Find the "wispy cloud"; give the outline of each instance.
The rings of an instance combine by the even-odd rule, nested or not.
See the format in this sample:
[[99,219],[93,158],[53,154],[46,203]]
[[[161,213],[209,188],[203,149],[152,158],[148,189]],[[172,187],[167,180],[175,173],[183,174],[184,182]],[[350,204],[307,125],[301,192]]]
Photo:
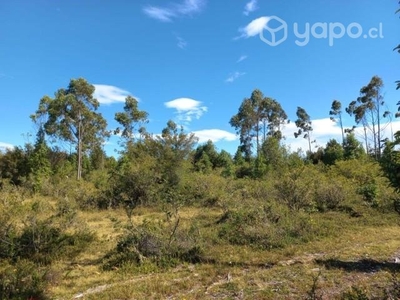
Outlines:
[[178,12],[183,15],[189,15],[200,12],[203,8],[205,6],[206,2],[205,0],[184,0],[183,3],[175,5]]
[[230,83],[234,82],[236,80],[240,77],[246,74],[247,73],[241,72],[236,71],[236,72],[230,74],[229,76],[225,81],[225,82]]
[[240,35],[234,39],[247,38],[253,37],[260,34],[264,29],[267,24],[270,20],[272,18],[265,16],[252,20],[247,26],[240,28],[239,29]]
[[[94,97],[102,104],[111,104],[119,102],[125,102],[126,97],[130,95],[131,95],[131,93],[127,91],[117,87],[116,86],[99,84],[94,84],[95,88],[95,90]],[[134,97],[137,99],[139,98]]]
[[203,130],[193,131],[194,134],[199,138],[199,142],[201,143],[206,142],[209,140],[216,142],[223,140],[228,141],[235,141],[237,140],[237,136],[233,133],[224,130],[216,129],[207,129]]
[[14,148],[14,145],[8,143],[0,142],[0,151],[4,151],[5,150],[10,149],[10,150]]
[[177,46],[181,49],[186,49],[188,45],[188,44],[182,37],[178,36],[177,37]]
[[237,63],[239,63],[247,59],[249,57],[246,55],[242,55],[237,61]]
[[202,102],[188,98],[180,98],[164,103],[167,108],[172,108],[176,110],[177,118],[178,121],[186,124],[190,123],[194,119],[198,119],[207,111],[207,107],[202,105]]
[[14,77],[12,76],[7,75],[3,73],[0,73],[0,80],[1,78],[14,79]]
[[243,14],[247,16],[251,13],[258,9],[257,0],[252,0],[250,1],[246,4],[246,5],[244,9]]
[[143,12],[150,17],[158,20],[164,22],[172,22],[174,18],[177,18],[185,16],[190,16],[201,12],[206,4],[206,0],[184,0],[180,3],[171,3],[170,5],[162,7],[158,6],[147,6],[143,8]]
[[150,17],[158,20],[164,22],[171,22],[173,17],[177,16],[175,15],[177,14],[173,11],[169,9],[151,6],[150,6],[143,8],[144,13],[146,14]]

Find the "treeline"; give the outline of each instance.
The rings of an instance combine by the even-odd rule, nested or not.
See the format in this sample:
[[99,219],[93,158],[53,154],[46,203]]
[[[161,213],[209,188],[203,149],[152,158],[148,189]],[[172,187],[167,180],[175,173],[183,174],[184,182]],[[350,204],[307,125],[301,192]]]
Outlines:
[[[83,252],[105,244],[94,230],[89,230],[85,221],[79,217],[82,213],[95,210],[124,210],[126,214],[123,230],[95,264],[100,272],[141,272],[145,270],[162,271],[183,263],[220,265],[224,249],[228,247],[248,247],[263,251],[284,248],[294,244],[305,243],[333,236],[361,221],[367,224],[384,224],[397,221],[396,211],[400,211],[399,197],[381,171],[383,165],[388,174],[393,174],[392,183],[398,182],[396,165],[397,149],[385,146],[378,161],[374,154],[367,153],[352,132],[346,134],[343,144],[332,139],[325,147],[304,155],[300,152],[291,152],[283,143],[280,128],[287,119],[277,101],[263,97],[261,92],[255,91],[249,99],[245,99],[238,114],[230,122],[237,124],[242,143],[234,156],[223,150],[218,150],[211,141],[197,146],[197,138],[171,120],[158,136],[146,132],[147,113],[139,110],[137,101],[131,97],[127,99],[123,112],[117,113],[116,118],[120,125],[116,132],[121,135],[121,151],[117,159],[106,155],[102,147],[107,135],[101,115],[81,103],[83,91],[73,88],[77,81],[72,80],[68,88],[53,99],[47,98],[41,102],[40,111],[33,116],[39,128],[35,143],[8,150],[0,155],[1,188],[0,199],[0,299],[46,299],[48,287],[60,284],[49,277],[60,263],[76,259]],[[252,99],[255,95],[273,108],[267,118],[251,123],[245,118],[254,114]],[[299,109],[299,136],[309,139],[311,124],[304,110]],[[75,145],[75,152],[68,153],[50,145],[53,138],[65,140]],[[135,215],[139,208],[155,210],[158,215],[138,220]],[[181,212],[186,209],[203,212],[184,219]],[[85,90],[92,90],[91,86],[82,79],[77,79]],[[277,122],[273,121],[275,114],[279,116]],[[96,127],[101,130],[93,136]],[[115,219],[115,225],[124,222]],[[88,120],[96,114],[96,119]]]
[[[99,103],[94,97],[94,87],[83,79],[72,79],[68,87],[57,91],[54,98],[46,96],[41,99],[37,110],[31,117],[38,129],[35,143],[7,150],[0,154],[0,177],[14,184],[28,186],[35,192],[42,189],[45,182],[68,176],[87,179],[97,174],[114,174],[120,166],[129,162],[138,164],[138,158],[147,157],[157,162],[160,167],[157,181],[174,183],[173,174],[183,164],[193,171],[204,173],[218,170],[221,176],[235,178],[265,178],[271,170],[281,172],[298,160],[307,163],[332,165],[341,160],[356,159],[368,157],[380,163],[394,187],[400,186],[397,177],[398,162],[396,146],[399,142],[399,132],[389,138],[385,137],[384,131],[391,123],[387,120],[392,114],[386,110],[382,95],[383,81],[375,75],[369,83],[360,89],[360,96],[343,110],[354,118],[356,125],[361,125],[364,145],[355,137],[356,126],[344,128],[342,120],[342,103],[338,100],[333,101],[329,114],[332,121],[340,125],[343,138],[340,142],[334,139],[329,140],[325,147],[313,148],[313,125],[310,117],[304,108],[298,106],[295,121],[297,129],[293,136],[305,138],[309,146],[307,153],[289,151],[284,142],[283,127],[290,122],[285,111],[277,100],[264,96],[260,90],[254,90],[249,98],[245,98],[239,108],[237,114],[230,119],[230,123],[236,130],[240,138],[240,146],[233,156],[224,150],[218,151],[211,141],[195,147],[198,140],[193,134],[187,133],[175,122],[169,121],[159,137],[148,133],[145,126],[148,122],[148,113],[139,109],[137,100],[132,97],[127,97],[123,111],[115,114],[115,119],[120,125],[115,131],[107,130],[107,122],[98,111]],[[103,148],[105,142],[111,134],[119,135],[122,148],[117,159],[106,155]],[[75,151],[67,153],[56,146],[52,142],[67,142]]]

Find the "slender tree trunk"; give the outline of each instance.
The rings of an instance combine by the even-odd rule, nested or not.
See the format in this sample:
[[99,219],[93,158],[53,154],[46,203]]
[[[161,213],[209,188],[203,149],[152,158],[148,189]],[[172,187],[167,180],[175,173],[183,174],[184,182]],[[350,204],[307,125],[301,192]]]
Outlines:
[[343,124],[342,120],[341,113],[339,113],[339,119],[341,128],[342,138],[342,146],[344,146],[345,137],[344,136]]
[[263,124],[263,139],[262,144],[264,144],[266,140],[266,123],[264,119]]
[[369,152],[368,144],[367,133],[367,129],[365,125],[363,126],[364,128],[364,136],[366,149],[367,155]]
[[82,133],[81,124],[81,120],[79,120],[78,131],[78,145],[77,150],[78,158],[77,175],[77,180],[79,180],[81,179],[82,171]]
[[377,141],[378,135],[376,129],[377,126],[375,118],[374,112],[371,108],[371,113],[370,111],[371,117],[372,129],[369,130],[372,130],[373,141],[374,145],[374,156],[376,160],[378,157],[378,145]]
[[259,156],[259,148],[260,150],[259,142],[260,126],[259,122],[259,118],[257,116],[256,125],[256,136],[257,152],[257,159]]
[[381,155],[381,134],[380,117],[380,107],[379,94],[378,92],[377,99],[377,118],[378,132],[377,131],[378,138],[378,159],[380,159]]
[[309,144],[309,149],[310,155],[312,151],[311,150],[311,143],[310,134],[308,131],[307,135]]

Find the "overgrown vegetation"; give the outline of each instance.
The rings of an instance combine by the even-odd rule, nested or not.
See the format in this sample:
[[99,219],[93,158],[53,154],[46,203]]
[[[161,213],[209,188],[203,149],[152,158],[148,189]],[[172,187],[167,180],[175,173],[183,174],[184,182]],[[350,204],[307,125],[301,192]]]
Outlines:
[[[183,265],[212,266],[225,265],[227,269],[255,260],[244,253],[262,253],[268,263],[268,253],[274,256],[278,253],[288,251],[295,245],[305,247],[308,243],[334,239],[347,232],[358,231],[360,222],[367,227],[396,226],[396,212],[392,201],[398,197],[377,162],[365,155],[357,159],[339,160],[333,164],[313,163],[307,158],[286,151],[283,146],[278,145],[274,153],[276,160],[265,165],[265,170],[260,174],[256,160],[224,160],[210,141],[193,152],[186,139],[192,138],[170,124],[171,131],[158,140],[146,139],[130,143],[117,161],[106,157],[103,167],[85,170],[83,180],[73,179],[72,157],[64,156],[64,161],[55,168],[49,163],[53,175],[44,179],[39,191],[34,189],[27,178],[17,183],[4,178],[1,186],[1,197],[0,236],[1,240],[0,255],[2,262],[2,294],[11,299],[30,297],[43,298],[57,292],[55,287],[69,280],[69,262],[85,261],[84,256],[94,256],[90,263],[99,274],[115,273],[122,278],[131,275],[166,273]],[[110,217],[107,230],[91,224],[90,218],[81,216],[99,215],[98,222],[114,211],[119,217]],[[202,151],[208,155],[210,162],[208,169],[198,167],[203,155]],[[246,168],[249,176],[234,176],[241,168]],[[229,175],[225,173],[227,166],[233,170]],[[301,293],[306,295],[307,289],[305,285]],[[60,273],[53,280],[55,270]],[[231,287],[236,292],[240,287]]]
[[[375,75],[360,91],[360,96],[345,109],[364,130],[363,143],[356,139],[354,128],[343,128],[341,101],[334,100],[329,114],[332,120],[341,123],[342,142],[331,139],[326,146],[312,151],[312,121],[305,109],[298,106],[295,136],[307,139],[309,147],[306,154],[290,151],[283,142],[282,127],[290,121],[280,103],[256,89],[241,105],[230,121],[240,137],[240,145],[234,156],[226,151],[217,149],[212,141],[199,145],[197,138],[170,120],[161,134],[154,136],[146,131],[148,113],[140,110],[136,98],[127,97],[123,112],[116,113],[115,120],[121,125],[113,134],[121,134],[122,149],[117,158],[107,156],[101,145],[112,132],[107,130],[107,122],[97,111],[99,104],[93,96],[94,87],[83,79],[72,80],[67,88],[58,90],[54,98],[44,96],[32,118],[38,129],[35,143],[0,152],[0,299],[40,299],[68,297],[81,293],[84,288],[90,291],[79,296],[97,299],[122,298],[167,297],[175,294],[187,298],[198,298],[202,296],[269,299],[283,297],[311,299],[396,299],[400,296],[396,264],[388,260],[400,247],[400,240],[392,235],[398,230],[400,157],[399,153],[400,133],[392,140],[383,138],[382,125],[388,113],[383,111],[382,80]],[[143,280],[142,286],[132,290],[117,281],[103,287],[101,291],[89,289],[95,284],[112,278],[125,282]],[[55,141],[70,142],[75,148],[75,153],[65,153]],[[367,274],[365,283],[350,275],[352,271]],[[340,286],[350,280],[353,285]],[[88,281],[79,282],[85,275]],[[157,279],[165,285],[157,286]],[[388,244],[373,244],[377,241]]]

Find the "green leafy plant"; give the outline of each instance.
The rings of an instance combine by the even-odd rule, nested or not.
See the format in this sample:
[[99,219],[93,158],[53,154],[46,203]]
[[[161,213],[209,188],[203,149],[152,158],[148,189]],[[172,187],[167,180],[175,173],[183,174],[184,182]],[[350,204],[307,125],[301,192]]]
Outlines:
[[35,264],[28,260],[19,260],[13,264],[8,261],[2,261],[0,264],[0,299],[20,300],[25,299],[31,299],[44,300],[48,298],[45,295],[45,291],[48,284],[46,278],[47,269],[39,267]]

